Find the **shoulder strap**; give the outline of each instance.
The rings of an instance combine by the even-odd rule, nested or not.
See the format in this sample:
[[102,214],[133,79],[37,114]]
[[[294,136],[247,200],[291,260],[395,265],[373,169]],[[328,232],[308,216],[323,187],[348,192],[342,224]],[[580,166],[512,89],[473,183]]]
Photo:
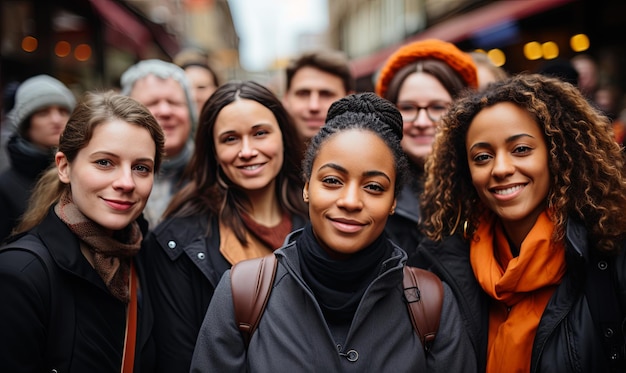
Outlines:
[[436,275],[429,271],[408,266],[405,266],[403,272],[404,276],[403,280],[404,296],[414,329],[421,341],[425,351],[429,350],[434,340],[439,327],[440,320],[443,301],[443,286],[440,279]]
[[273,253],[264,257],[241,261],[233,266],[230,273],[231,287],[235,317],[238,326],[245,340],[246,346],[249,344],[251,338],[257,327],[263,313],[273,285],[277,264],[277,259]]
[[60,283],[60,274],[48,250],[43,244],[38,237],[32,234],[27,234],[5,245],[0,251],[9,250],[16,250],[29,252],[35,255],[39,259],[48,275],[50,292],[50,311],[49,315],[46,348],[46,358],[51,369],[58,369],[58,371],[67,371],[68,357],[71,356],[71,349],[73,345],[74,328],[74,312],[73,299],[68,296],[63,296],[64,292],[59,291]]
[[[247,260],[238,263],[233,266],[230,273],[234,310],[236,321],[247,345],[257,327],[268,300],[274,280],[277,264],[276,256],[272,254],[265,257]],[[405,298],[413,326],[426,351],[430,348],[438,330],[443,302],[443,287],[439,278],[431,272],[417,268],[405,266],[403,284]]]

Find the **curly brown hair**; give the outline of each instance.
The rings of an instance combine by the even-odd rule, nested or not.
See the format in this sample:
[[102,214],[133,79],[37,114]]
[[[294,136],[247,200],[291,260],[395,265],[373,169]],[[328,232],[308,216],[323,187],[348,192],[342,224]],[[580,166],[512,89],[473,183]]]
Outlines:
[[549,154],[549,170],[552,182],[545,200],[556,228],[552,239],[559,241],[564,240],[567,217],[579,219],[588,230],[590,242],[596,242],[599,250],[609,252],[617,250],[621,240],[626,239],[626,181],[623,156],[619,145],[615,142],[609,119],[594,109],[575,87],[560,80],[535,74],[520,74],[510,79],[495,83],[487,91],[470,94],[456,101],[441,122],[432,155],[426,163],[427,180],[421,202],[424,232],[430,239],[439,240],[463,230],[466,238],[471,238],[476,230],[479,217],[486,212],[487,207],[482,203],[473,185],[469,169],[465,140],[469,128],[475,116],[483,109],[502,102],[512,102],[527,111],[542,129]]

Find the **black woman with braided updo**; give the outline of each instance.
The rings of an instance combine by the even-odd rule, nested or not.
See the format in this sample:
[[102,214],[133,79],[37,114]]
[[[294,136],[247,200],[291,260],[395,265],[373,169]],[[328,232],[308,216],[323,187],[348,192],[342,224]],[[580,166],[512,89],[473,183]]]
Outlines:
[[274,252],[278,265],[265,310],[248,345],[239,330],[234,315],[231,277],[225,273],[216,289],[199,334],[192,362],[191,372],[283,372],[304,371],[327,372],[449,372],[476,372],[474,357],[450,288],[443,284],[443,304],[437,336],[427,351],[413,328],[403,293],[403,273],[408,254],[386,237],[385,225],[396,206],[396,199],[406,171],[407,161],[401,147],[402,116],[392,103],[372,93],[361,93],[344,97],[331,105],[325,124],[309,144],[303,162],[304,186],[302,196],[308,205],[310,221],[304,228],[291,233],[283,247]]

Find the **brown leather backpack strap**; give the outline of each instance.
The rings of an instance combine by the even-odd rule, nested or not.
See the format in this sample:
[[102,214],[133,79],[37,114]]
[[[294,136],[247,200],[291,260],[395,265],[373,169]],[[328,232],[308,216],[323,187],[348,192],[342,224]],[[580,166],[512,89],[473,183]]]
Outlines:
[[253,334],[257,327],[268,300],[274,280],[277,264],[277,259],[273,253],[264,257],[241,261],[233,266],[230,273],[231,285],[235,317],[239,329],[244,337],[245,342],[247,347]]
[[434,340],[438,330],[440,321],[443,302],[443,286],[441,280],[433,273],[422,269],[406,266],[403,271],[404,275],[403,281],[404,295],[414,329],[420,339],[425,350],[429,350]]

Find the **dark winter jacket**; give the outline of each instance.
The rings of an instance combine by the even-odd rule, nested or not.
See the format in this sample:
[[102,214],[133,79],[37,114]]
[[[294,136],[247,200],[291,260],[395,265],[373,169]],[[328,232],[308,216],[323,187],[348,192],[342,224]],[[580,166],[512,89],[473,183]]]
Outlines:
[[[36,255],[29,251],[11,249],[0,251],[0,353],[1,371],[16,373],[23,372],[51,372],[104,373],[119,372],[121,368],[126,328],[126,304],[111,295],[103,281],[80,251],[78,239],[52,210],[42,223],[29,232],[49,251],[49,261],[56,268],[49,268]],[[153,316],[147,292],[140,289],[138,296],[138,311],[137,336],[134,372],[151,372],[154,368],[154,345],[150,337]],[[8,247],[25,247],[24,238],[9,243]],[[137,270],[141,288],[145,283],[142,267],[138,266]],[[54,312],[55,306],[61,307],[59,312]]]
[[[566,255],[567,271],[551,298],[542,315],[534,341],[531,364],[531,372],[551,373],[590,372],[609,372],[609,352],[603,349],[602,335],[613,334],[604,328],[597,327],[591,313],[586,289],[586,279],[596,272],[608,271],[613,278],[612,283],[598,284],[594,289],[608,288],[612,285],[617,288],[612,293],[618,302],[617,308],[623,309],[626,301],[626,256],[623,249],[617,257],[600,256],[592,247],[593,243],[588,241],[585,227],[573,220],[569,220],[566,232]],[[438,244],[424,239],[410,264],[431,270],[450,285],[457,299],[465,323],[464,328],[470,332],[473,346],[483,372],[486,365],[489,305],[489,299],[475,279],[469,257],[470,252],[468,242],[459,235],[455,235]],[[603,300],[608,307],[610,296],[606,296]]]
[[[247,350],[234,318],[229,271],[225,273],[216,291],[199,334],[192,364],[192,372],[419,372],[476,372],[475,356],[463,330],[459,311],[449,287],[444,284],[444,299],[439,330],[430,351],[426,354],[412,326],[402,292],[403,267],[407,257],[404,251],[395,246],[390,258],[384,259],[381,271],[365,291],[350,325],[330,325],[326,322],[317,299],[302,277],[297,242],[276,251],[278,266],[272,290],[262,317]],[[332,336],[341,335],[336,328],[348,330],[344,343],[337,341]]]
[[390,239],[401,248],[411,257],[423,236],[418,227],[420,216],[420,211],[419,202],[416,194],[409,185],[405,185],[398,195],[397,202],[394,214],[389,216],[385,228],[385,230]]
[[[154,335],[157,346],[157,371],[162,372],[188,372],[198,332],[215,289],[222,275],[231,265],[222,255],[219,250],[220,243],[219,226],[216,218],[211,219],[211,236],[206,236],[208,220],[205,215],[168,219],[157,226],[144,242],[140,257],[148,271],[149,287],[155,312],[155,322]],[[305,222],[302,218],[292,218],[293,229],[303,226]]]
[[10,158],[10,168],[4,171],[0,176],[0,243],[6,239],[16,225],[21,215],[25,212],[31,192],[38,178],[46,169],[52,165],[53,159],[52,153],[41,150],[17,135],[13,135],[10,139],[7,145],[7,151]]

